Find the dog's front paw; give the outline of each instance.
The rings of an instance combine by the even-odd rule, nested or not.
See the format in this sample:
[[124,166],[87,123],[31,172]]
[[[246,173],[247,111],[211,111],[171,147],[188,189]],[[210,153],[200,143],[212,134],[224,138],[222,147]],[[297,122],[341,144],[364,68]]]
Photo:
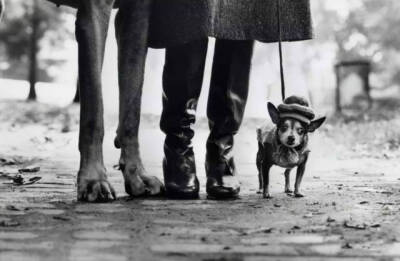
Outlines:
[[298,192],[295,192],[294,195],[295,198],[301,198],[306,197],[304,195]]
[[273,197],[268,193],[264,193],[263,196],[264,199],[272,199]]
[[293,192],[293,190],[287,188],[286,190],[285,188],[285,193],[288,194],[292,194]]

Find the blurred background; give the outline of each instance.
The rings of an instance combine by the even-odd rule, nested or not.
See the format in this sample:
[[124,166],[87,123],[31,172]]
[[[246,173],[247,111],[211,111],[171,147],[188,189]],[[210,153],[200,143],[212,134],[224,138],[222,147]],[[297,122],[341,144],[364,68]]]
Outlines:
[[[361,106],[370,106],[369,101],[383,97],[400,98],[400,35],[396,32],[400,25],[400,2],[395,0],[311,0],[315,32],[315,39],[311,41],[284,44],[284,59],[288,93],[307,96],[321,112],[330,113],[354,105],[360,101]],[[74,39],[74,30],[75,10],[65,7],[59,8],[44,0],[6,0],[6,12],[0,28],[0,99],[27,100],[59,106],[66,106],[79,99],[76,91],[77,73],[77,46]],[[276,44],[264,44],[258,43],[254,54],[249,103],[246,112],[246,117],[266,117],[266,100],[280,102],[280,92],[278,50]],[[149,53],[146,69],[146,78],[143,97],[143,113],[159,115],[161,111],[161,78],[165,51],[152,49]],[[107,46],[103,77],[106,113],[111,116],[116,115],[118,106],[117,63],[117,54],[113,23],[111,23]],[[211,69],[211,60],[213,53],[213,42],[211,40],[203,91],[198,114],[204,117]]]

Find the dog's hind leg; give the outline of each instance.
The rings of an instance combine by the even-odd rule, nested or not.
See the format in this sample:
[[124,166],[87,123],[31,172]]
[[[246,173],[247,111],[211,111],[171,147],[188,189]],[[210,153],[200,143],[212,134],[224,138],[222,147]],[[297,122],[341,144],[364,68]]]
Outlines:
[[120,96],[119,123],[115,145],[121,149],[120,166],[124,176],[126,192],[131,196],[154,195],[160,194],[163,190],[163,185],[157,178],[146,175],[140,155],[138,136],[141,108],[141,100],[144,77],[145,62],[147,53],[147,39],[149,24],[149,20],[151,9],[151,0],[121,0],[119,10],[115,22],[116,34],[118,45],[119,83]]
[[284,173],[285,179],[285,193],[290,194],[294,192],[290,189],[290,173],[292,169],[286,169]]
[[101,75],[108,24],[114,0],[85,0],[80,2],[77,15],[76,28],[76,36],[78,44],[79,56],[79,81],[81,100],[80,127],[79,140],[79,148],[81,156],[77,182],[78,190],[78,200],[94,202],[97,201],[107,201],[115,199],[115,191],[107,180],[106,171],[103,161],[103,153],[102,146],[104,133],[102,91],[101,90]]
[[263,164],[262,168],[263,182],[263,197],[267,199],[268,199],[272,198],[269,191],[270,174],[270,170],[272,166],[272,165],[264,163]]
[[306,164],[308,159],[308,155],[306,155],[306,157],[304,161],[299,165],[297,169],[296,178],[294,194],[295,197],[304,197],[304,195],[300,193],[300,187],[304,173],[305,173]]
[[263,157],[264,159],[263,152],[263,147],[261,143],[259,141],[258,146],[258,150],[256,158],[256,164],[258,172],[259,188],[259,189],[257,192],[257,194],[261,194],[263,190],[263,180],[262,167]]

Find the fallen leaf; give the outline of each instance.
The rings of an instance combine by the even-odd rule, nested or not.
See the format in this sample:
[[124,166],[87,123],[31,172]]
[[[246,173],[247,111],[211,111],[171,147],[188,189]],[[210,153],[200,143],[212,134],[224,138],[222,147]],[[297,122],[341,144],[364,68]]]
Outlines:
[[13,180],[13,184],[16,185],[20,185],[24,184],[24,178],[20,175],[15,175],[17,176],[10,178]]
[[354,247],[348,242],[347,242],[341,247],[344,249],[351,249]]
[[23,177],[20,175],[16,175],[16,176],[12,178],[13,182],[13,185],[19,186],[30,185],[35,183],[42,179],[41,177],[36,176],[31,178],[27,181],[25,181],[24,177]]
[[306,214],[302,217],[305,218],[312,218],[313,216],[313,212],[312,214],[311,212]]
[[40,167],[26,167],[28,168],[23,168],[18,170],[20,174],[21,173],[33,173],[38,172],[40,171]]
[[12,220],[2,220],[4,221],[0,221],[0,227],[15,227],[20,225],[20,223],[16,221]]
[[327,220],[328,223],[332,223],[336,221],[334,218],[328,217]]
[[365,223],[361,224],[354,223],[349,221],[345,221],[344,223],[344,227],[358,230],[364,230],[368,227],[367,226]]
[[19,211],[21,210],[13,205],[7,205],[6,208],[7,210],[14,211]]
[[31,178],[30,178],[28,182],[22,185],[28,185],[33,184],[37,182],[43,178],[36,176]]
[[272,232],[273,228],[267,227],[261,227],[263,228],[251,229],[243,232],[242,235],[249,235],[261,233],[265,233],[267,234]]
[[69,217],[60,215],[61,216],[53,216],[53,219],[57,220],[66,221],[68,221],[72,219],[70,218]]

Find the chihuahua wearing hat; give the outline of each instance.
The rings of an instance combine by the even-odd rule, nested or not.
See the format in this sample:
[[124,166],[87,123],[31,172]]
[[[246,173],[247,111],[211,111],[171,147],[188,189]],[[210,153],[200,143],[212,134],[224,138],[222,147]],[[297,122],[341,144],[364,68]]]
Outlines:
[[322,117],[314,120],[315,115],[309,104],[305,98],[297,96],[291,96],[284,100],[284,103],[279,105],[277,109],[272,103],[268,103],[268,110],[273,123],[276,125],[272,128],[266,124],[257,129],[257,136],[259,148],[256,161],[259,174],[259,180],[260,192],[262,191],[264,198],[271,198],[269,191],[269,176],[270,168],[275,165],[285,168],[285,193],[292,194],[293,192],[290,188],[290,173],[293,168],[297,167],[297,172],[294,190],[294,197],[303,197],[299,190],[310,150],[308,148],[308,133],[313,132],[321,126],[326,118]]

